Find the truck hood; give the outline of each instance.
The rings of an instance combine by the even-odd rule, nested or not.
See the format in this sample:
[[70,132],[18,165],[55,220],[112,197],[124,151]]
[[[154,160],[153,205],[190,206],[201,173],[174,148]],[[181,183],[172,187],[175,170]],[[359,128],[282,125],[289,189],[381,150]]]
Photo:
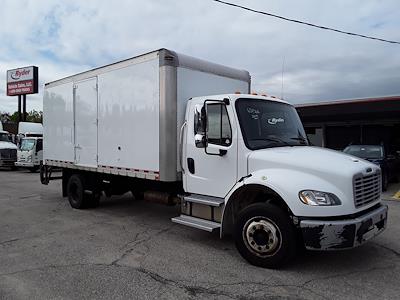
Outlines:
[[0,141],[0,149],[17,149],[17,146],[14,144],[10,142]]
[[[318,147],[302,146],[295,146],[291,147],[286,147],[272,148],[254,151],[248,157],[248,173],[254,175],[248,178],[259,184],[264,184],[279,194],[287,203],[294,215],[306,217],[339,216],[352,214],[368,208],[376,204],[380,200],[375,200],[368,204],[356,207],[354,197],[353,182],[355,175],[363,177],[380,172],[379,167],[365,160],[336,151]],[[341,205],[328,207],[320,206],[315,206],[311,207],[302,203],[299,199],[298,193],[303,190],[313,190],[327,192],[335,194],[341,200]]]
[[333,150],[318,147],[302,146],[294,146],[292,147],[280,147],[258,150],[251,153],[248,158],[248,169],[249,173],[265,168],[270,169],[286,169],[315,175],[329,178],[336,177],[351,177],[357,173],[365,173],[368,168],[376,169],[375,165],[364,160]]

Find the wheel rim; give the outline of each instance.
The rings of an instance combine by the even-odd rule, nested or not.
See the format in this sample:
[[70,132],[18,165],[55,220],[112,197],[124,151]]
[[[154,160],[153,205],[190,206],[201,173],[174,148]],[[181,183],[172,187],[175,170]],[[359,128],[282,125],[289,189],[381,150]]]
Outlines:
[[258,216],[248,220],[243,228],[243,238],[247,247],[250,251],[258,256],[270,256],[276,253],[280,249],[282,241],[281,233],[277,225],[271,220],[265,217]]

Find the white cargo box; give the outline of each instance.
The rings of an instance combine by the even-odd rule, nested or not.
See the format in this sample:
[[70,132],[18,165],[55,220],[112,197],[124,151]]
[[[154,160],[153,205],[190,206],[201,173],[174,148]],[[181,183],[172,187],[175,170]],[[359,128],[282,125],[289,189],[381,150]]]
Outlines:
[[250,77],[248,72],[211,63],[163,49],[45,84],[44,103],[44,160],[47,165],[75,168],[106,173],[165,181],[176,181],[180,179],[178,159],[179,131],[184,119],[186,103],[190,97],[237,92],[248,93],[250,88]]

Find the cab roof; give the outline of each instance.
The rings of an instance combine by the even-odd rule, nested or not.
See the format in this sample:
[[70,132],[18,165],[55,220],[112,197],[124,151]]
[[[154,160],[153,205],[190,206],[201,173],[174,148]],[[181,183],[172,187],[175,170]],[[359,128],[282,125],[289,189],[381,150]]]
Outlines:
[[288,102],[284,100],[275,97],[258,95],[250,94],[220,94],[216,95],[204,96],[197,97],[193,97],[192,100],[203,100],[207,99],[211,100],[215,99],[216,100],[221,100],[225,98],[229,98],[230,100],[234,102],[239,99],[243,98],[250,99],[257,99],[276,102],[292,105]]

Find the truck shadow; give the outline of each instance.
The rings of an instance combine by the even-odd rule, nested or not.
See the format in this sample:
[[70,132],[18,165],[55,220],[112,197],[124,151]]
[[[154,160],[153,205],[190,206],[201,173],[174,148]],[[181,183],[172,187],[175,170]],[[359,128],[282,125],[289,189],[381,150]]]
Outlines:
[[[139,220],[143,219],[148,224],[153,224],[158,228],[166,228],[173,227],[168,234],[174,235],[175,239],[203,247],[209,248],[211,253],[217,254],[222,260],[224,256],[229,256],[229,264],[239,264],[245,268],[264,270],[264,269],[248,265],[236,250],[234,241],[232,236],[227,236],[220,240],[218,232],[210,233],[188,227],[172,224],[170,218],[179,215],[179,206],[167,206],[136,199],[129,193],[121,196],[115,196],[108,198],[103,196],[99,207],[92,212],[104,214],[115,217],[131,217]],[[395,251],[389,249],[383,245],[379,244],[379,240],[374,240],[354,249],[338,251],[311,251],[301,250],[297,251],[296,257],[287,265],[280,270],[288,272],[318,274],[322,276],[335,276],[335,274],[350,273],[348,274],[380,268],[388,268],[393,264],[393,260],[399,259]]]

